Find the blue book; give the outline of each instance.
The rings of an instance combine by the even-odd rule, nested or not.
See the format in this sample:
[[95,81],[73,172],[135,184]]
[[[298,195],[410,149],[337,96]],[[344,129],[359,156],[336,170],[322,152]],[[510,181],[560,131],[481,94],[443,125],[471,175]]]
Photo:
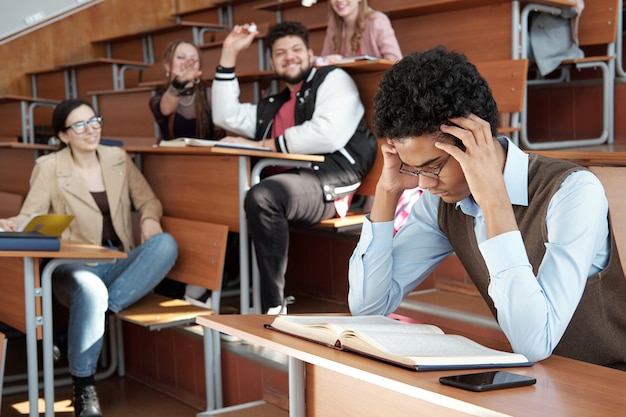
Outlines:
[[21,251],[58,251],[60,248],[60,238],[48,235],[38,232],[0,232],[0,250]]

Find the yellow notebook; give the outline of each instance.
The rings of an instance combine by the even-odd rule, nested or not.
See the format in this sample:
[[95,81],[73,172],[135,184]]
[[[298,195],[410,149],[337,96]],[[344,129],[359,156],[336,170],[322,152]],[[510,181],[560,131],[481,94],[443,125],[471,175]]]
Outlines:
[[74,218],[74,215],[60,214],[35,214],[37,215],[32,215],[20,226],[19,231],[29,232],[33,231],[52,236],[60,237],[63,232]]

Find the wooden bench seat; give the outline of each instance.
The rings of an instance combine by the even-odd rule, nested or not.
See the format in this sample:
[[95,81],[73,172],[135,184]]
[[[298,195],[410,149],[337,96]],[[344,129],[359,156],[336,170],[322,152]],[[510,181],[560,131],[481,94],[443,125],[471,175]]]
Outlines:
[[[122,327],[120,322],[125,321],[152,330],[194,325],[196,316],[218,314],[221,298],[221,291],[228,227],[210,223],[164,216],[161,220],[163,230],[171,234],[178,242],[178,257],[174,266],[168,274],[168,278],[187,284],[192,284],[211,290],[211,308],[204,308],[179,300],[151,293],[126,309],[110,317],[110,336],[114,359],[107,372],[112,373],[116,368],[120,377],[126,374],[125,365],[123,335]],[[215,380],[213,375],[206,375],[207,386],[221,382]],[[205,355],[205,361],[214,362],[213,358]]]
[[176,300],[153,293],[149,294],[139,301],[123,311],[117,314],[117,318],[152,329],[190,324],[195,322],[195,316],[202,314],[214,314],[219,312],[220,297],[228,227],[209,223],[164,216],[161,221],[164,231],[172,234],[178,243],[179,255],[176,263],[168,275],[169,278],[183,283],[196,285],[212,291],[212,305],[210,310],[190,304],[182,300]]

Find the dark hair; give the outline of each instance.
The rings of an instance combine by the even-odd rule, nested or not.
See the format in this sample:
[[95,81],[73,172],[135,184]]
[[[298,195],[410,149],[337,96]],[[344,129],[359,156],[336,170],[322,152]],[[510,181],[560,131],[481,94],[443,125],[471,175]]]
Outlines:
[[54,134],[59,139],[59,133],[66,130],[66,122],[67,118],[72,111],[79,107],[84,105],[90,108],[95,111],[91,103],[82,99],[69,99],[63,101],[55,106],[52,117],[52,126]]
[[473,64],[467,61],[466,56],[461,53],[450,51],[441,46],[422,52],[416,52],[405,57],[384,74],[374,98],[374,132],[378,137],[396,139],[438,133],[442,124],[450,124],[449,118],[468,116],[471,112],[490,123],[493,137],[497,135],[498,117],[498,109],[489,86]]
[[275,42],[279,39],[288,36],[296,36],[301,38],[307,49],[309,48],[308,29],[302,24],[298,22],[286,21],[279,23],[272,27],[265,38],[265,41],[268,49],[271,53]]

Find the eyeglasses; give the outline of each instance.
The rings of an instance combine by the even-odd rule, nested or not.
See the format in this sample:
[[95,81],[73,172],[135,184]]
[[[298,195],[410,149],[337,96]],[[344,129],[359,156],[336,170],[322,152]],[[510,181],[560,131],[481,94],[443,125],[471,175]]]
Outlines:
[[90,119],[86,121],[79,121],[72,124],[68,126],[63,129],[64,132],[71,128],[75,133],[79,135],[85,133],[87,130],[87,126],[90,126],[92,129],[97,130],[101,129],[103,125],[103,120],[102,116],[95,116]]
[[404,168],[410,166],[401,161],[401,165],[399,169],[400,173],[411,175],[417,177],[420,175],[430,178],[439,180],[439,176],[449,159],[450,159],[451,155],[447,155],[449,156],[443,162],[436,173],[431,171],[415,169],[416,170]]

